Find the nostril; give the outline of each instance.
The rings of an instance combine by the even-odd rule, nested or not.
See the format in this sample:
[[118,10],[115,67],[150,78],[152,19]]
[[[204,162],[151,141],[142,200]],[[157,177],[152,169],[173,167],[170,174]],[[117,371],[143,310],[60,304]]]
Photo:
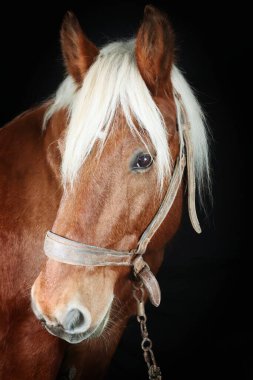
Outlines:
[[85,318],[82,312],[78,309],[71,309],[67,314],[62,324],[65,330],[72,331],[77,330],[85,326]]

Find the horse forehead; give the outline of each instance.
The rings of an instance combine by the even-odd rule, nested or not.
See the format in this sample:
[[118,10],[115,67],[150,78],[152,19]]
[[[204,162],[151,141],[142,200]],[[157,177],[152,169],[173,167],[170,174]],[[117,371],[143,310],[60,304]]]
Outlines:
[[[84,162],[84,170],[86,167],[88,172],[89,165],[97,168],[98,169],[104,166],[111,165],[115,163],[120,171],[120,161],[118,161],[119,157],[123,160],[130,157],[133,152],[138,148],[149,146],[152,150],[152,145],[148,135],[146,131],[137,126],[139,136],[135,133],[128,127],[124,117],[122,116],[121,120],[117,119],[113,124],[108,134],[105,132],[101,132],[96,145],[92,151],[89,160],[87,160],[87,166]],[[125,166],[122,160],[122,168],[126,167]]]

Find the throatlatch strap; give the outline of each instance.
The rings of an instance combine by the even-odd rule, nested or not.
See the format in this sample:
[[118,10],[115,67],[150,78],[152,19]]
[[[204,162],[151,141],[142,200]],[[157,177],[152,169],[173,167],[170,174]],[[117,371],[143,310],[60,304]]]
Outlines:
[[182,118],[183,130],[183,136],[186,150],[187,166],[187,174],[188,196],[188,210],[191,223],[194,229],[198,233],[202,233],[196,210],[196,201],[195,203],[196,193],[195,171],[194,162],[193,149],[191,139],[191,126],[189,120],[181,95],[174,89],[174,94],[180,106],[180,117]]
[[184,138],[187,154],[187,174],[188,196],[188,207],[189,215],[191,222],[192,225],[194,229],[197,233],[201,233],[202,232],[196,211],[195,192],[196,192],[195,173],[193,155],[190,133],[189,129],[185,129],[183,132]]

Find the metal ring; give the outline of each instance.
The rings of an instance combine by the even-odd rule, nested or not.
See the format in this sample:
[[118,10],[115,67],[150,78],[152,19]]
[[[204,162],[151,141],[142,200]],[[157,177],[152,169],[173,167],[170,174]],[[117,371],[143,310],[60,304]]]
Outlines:
[[140,323],[144,323],[143,322],[145,323],[147,320],[147,316],[146,315],[140,316],[136,315],[138,316],[136,317],[138,322]]
[[149,338],[145,337],[147,338],[144,338],[141,344],[141,346],[144,352],[145,351],[149,351],[152,347],[152,342]]

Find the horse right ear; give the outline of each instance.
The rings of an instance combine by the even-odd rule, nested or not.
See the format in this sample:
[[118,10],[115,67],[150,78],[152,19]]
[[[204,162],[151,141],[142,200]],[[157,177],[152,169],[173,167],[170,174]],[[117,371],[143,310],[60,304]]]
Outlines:
[[170,77],[174,56],[174,34],[171,26],[165,14],[154,7],[149,5],[145,6],[143,21],[139,29],[136,39],[136,43],[135,52],[137,64],[140,72],[147,86],[153,95],[157,95],[160,91],[166,90],[166,92],[171,91],[172,87]]
[[99,51],[95,45],[85,36],[79,23],[77,19],[73,13],[67,12],[64,18],[61,29],[61,44],[62,52],[68,73],[72,76],[78,85],[81,84],[85,74],[97,56]]

